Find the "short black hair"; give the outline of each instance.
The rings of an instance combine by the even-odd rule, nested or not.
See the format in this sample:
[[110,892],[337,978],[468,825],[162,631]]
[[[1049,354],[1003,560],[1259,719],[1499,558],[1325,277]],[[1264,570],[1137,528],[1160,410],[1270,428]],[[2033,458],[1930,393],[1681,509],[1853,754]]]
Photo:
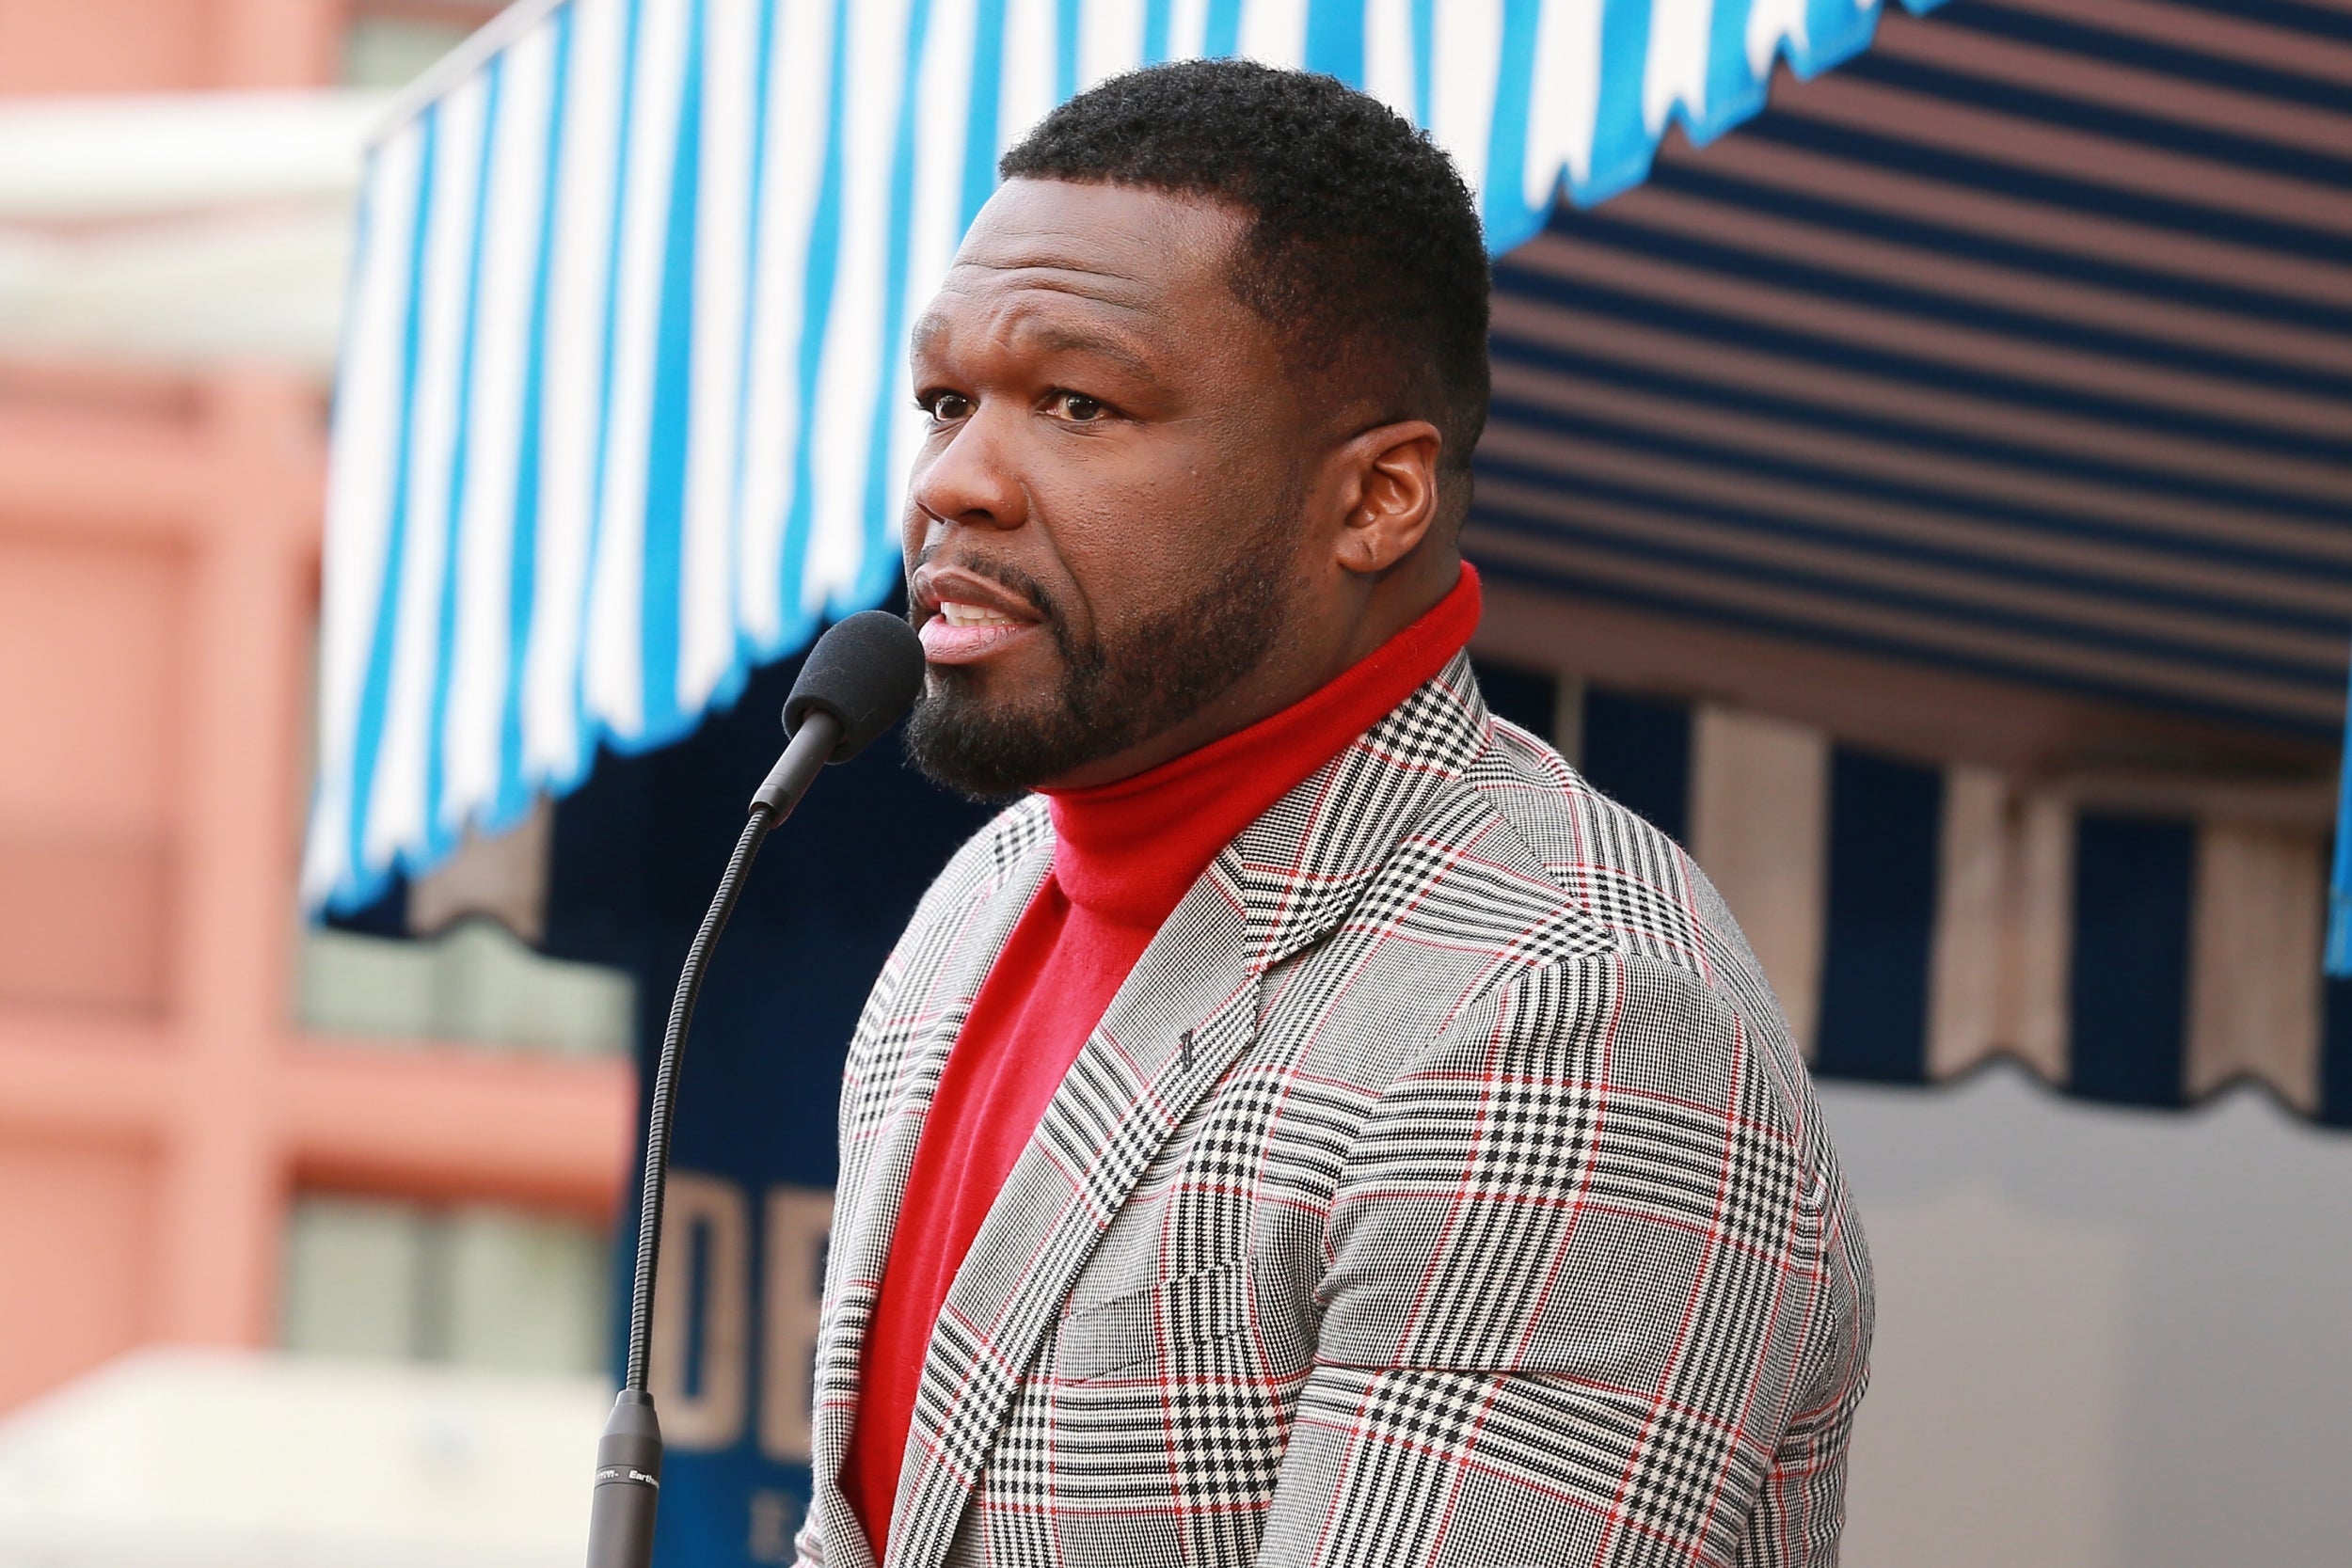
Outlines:
[[1385,418],[1428,418],[1441,429],[1445,466],[1465,468],[1487,415],[1489,269],[1474,201],[1450,159],[1428,136],[1381,103],[1327,75],[1275,69],[1243,59],[1205,59],[1167,64],[1115,76],[1057,106],[999,163],[1002,177],[1132,185],[1208,198],[1242,209],[1252,220],[1234,259],[1233,287],[1243,301],[1278,329],[1301,368],[1391,382],[1398,399]]

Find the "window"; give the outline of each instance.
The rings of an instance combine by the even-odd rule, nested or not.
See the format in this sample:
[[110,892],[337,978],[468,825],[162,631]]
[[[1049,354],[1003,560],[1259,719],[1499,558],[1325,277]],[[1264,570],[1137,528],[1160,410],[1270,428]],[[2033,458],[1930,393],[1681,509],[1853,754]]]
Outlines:
[[502,0],[355,0],[343,38],[342,77],[348,87],[391,88],[404,86],[452,50],[502,8]]
[[469,920],[431,940],[389,939],[316,928],[303,933],[296,962],[296,1014],[305,1030],[342,1039],[372,1039],[385,1043],[466,1043],[487,1049],[541,1050],[578,1054],[626,1054],[629,1050],[634,1004],[632,984],[623,972],[542,957],[494,922]]
[[281,1341],[299,1353],[374,1359],[424,1361],[520,1373],[596,1375],[604,1370],[609,1354],[611,1283],[607,1236],[584,1221],[491,1205],[434,1206],[397,1200],[312,1193],[297,1198],[288,1239]]

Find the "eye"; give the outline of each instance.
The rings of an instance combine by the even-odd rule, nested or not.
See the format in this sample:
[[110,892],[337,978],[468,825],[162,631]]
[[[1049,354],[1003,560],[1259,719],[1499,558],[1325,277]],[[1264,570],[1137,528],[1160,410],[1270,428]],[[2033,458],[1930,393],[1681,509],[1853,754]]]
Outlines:
[[961,393],[936,390],[923,392],[916,398],[917,404],[936,424],[955,422],[968,416],[972,409],[972,400]]
[[1058,412],[1061,417],[1074,422],[1091,422],[1102,418],[1109,412],[1107,405],[1098,399],[1081,393],[1062,390],[1052,394],[1047,406]]

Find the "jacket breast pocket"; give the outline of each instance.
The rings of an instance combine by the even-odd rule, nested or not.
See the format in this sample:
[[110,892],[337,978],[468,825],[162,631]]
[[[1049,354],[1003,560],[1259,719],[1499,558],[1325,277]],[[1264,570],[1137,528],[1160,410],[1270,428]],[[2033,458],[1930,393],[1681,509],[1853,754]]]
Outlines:
[[1189,1273],[1104,1300],[1068,1314],[1061,1323],[1054,1365],[1057,1379],[1067,1383],[1082,1383],[1130,1375],[1157,1362],[1177,1368],[1196,1358],[1193,1352],[1241,1333],[1248,1323],[1247,1275],[1242,1265],[1229,1264]]

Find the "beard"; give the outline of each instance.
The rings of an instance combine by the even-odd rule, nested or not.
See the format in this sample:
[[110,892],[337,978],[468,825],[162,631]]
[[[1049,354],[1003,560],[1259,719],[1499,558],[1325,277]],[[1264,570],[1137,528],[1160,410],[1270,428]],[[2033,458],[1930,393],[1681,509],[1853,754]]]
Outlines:
[[956,665],[937,667],[904,732],[907,752],[920,771],[934,782],[983,802],[1015,796],[1148,739],[1188,719],[1258,668],[1288,626],[1290,554],[1263,532],[1187,598],[1107,635],[1076,636],[1057,603],[1027,574],[991,562],[966,565],[1021,593],[1038,610],[1060,657],[1062,676],[1056,689],[1026,700],[988,702],[971,672]]

